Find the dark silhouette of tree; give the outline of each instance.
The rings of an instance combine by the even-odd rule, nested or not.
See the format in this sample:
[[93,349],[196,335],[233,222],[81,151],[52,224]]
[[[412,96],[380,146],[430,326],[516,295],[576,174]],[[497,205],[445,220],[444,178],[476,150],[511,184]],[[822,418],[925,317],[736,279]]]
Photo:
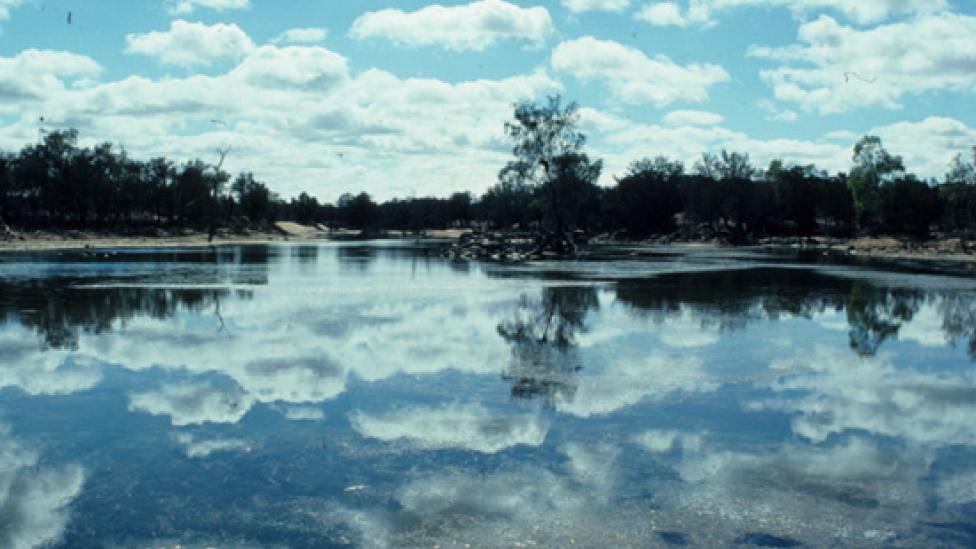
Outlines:
[[882,184],[904,173],[905,169],[901,157],[892,155],[884,149],[880,138],[876,136],[865,136],[855,145],[853,156],[854,166],[848,178],[848,183],[852,197],[856,222],[859,228],[863,229],[878,221],[881,214],[880,188]]
[[938,190],[912,176],[905,176],[886,183],[879,190],[878,195],[881,220],[886,231],[897,234],[910,234],[923,237],[929,234],[931,224],[939,218],[938,201]]
[[585,316],[600,305],[595,287],[551,287],[543,289],[541,300],[534,301],[523,295],[518,305],[513,319],[500,323],[497,328],[499,335],[512,346],[512,361],[502,374],[503,379],[512,383],[511,393],[514,398],[539,399],[552,408],[559,400],[572,400],[576,390],[575,374],[583,367],[582,360],[577,350],[576,334],[586,329]]
[[380,210],[378,206],[367,193],[361,193],[355,196],[348,194],[343,195],[337,202],[337,206],[340,215],[346,226],[364,232],[368,232],[377,228],[380,222]]
[[647,159],[633,162],[625,175],[617,180],[617,186],[610,191],[608,199],[608,210],[614,221],[632,236],[638,237],[669,232],[674,229],[674,217],[683,209],[678,179],[683,175],[684,168],[680,162],[673,162],[664,157],[658,157],[653,160]]
[[515,104],[513,119],[505,124],[506,133],[514,143],[513,152],[515,160],[509,162],[499,173],[499,179],[512,187],[522,185],[538,191],[543,203],[544,219],[553,232],[556,251],[564,254],[566,245],[572,246],[570,232],[577,222],[581,204],[586,201],[577,193],[589,193],[594,187],[602,169],[602,161],[591,162],[583,151],[585,136],[578,130],[579,118],[578,106],[573,102],[563,108],[560,96],[553,96],[543,105],[530,102]]

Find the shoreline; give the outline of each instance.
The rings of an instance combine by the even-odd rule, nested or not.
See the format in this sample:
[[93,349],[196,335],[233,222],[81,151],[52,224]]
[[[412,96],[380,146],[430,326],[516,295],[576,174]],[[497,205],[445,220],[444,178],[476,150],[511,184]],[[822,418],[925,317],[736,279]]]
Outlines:
[[184,247],[201,248],[240,245],[280,243],[307,240],[306,238],[269,233],[258,233],[246,235],[216,236],[211,243],[206,233],[179,236],[135,236],[109,235],[87,236],[76,238],[46,234],[42,236],[24,236],[7,240],[0,240],[0,253],[21,253],[55,251],[68,251],[94,249],[133,248],[175,248]]
[[[636,257],[647,251],[675,248],[710,250],[761,250],[815,253],[830,257],[874,260],[915,261],[930,263],[950,263],[966,267],[976,273],[976,246],[968,247],[957,238],[944,239],[916,242],[888,237],[862,237],[851,239],[839,239],[824,237],[815,237],[806,239],[792,238],[765,239],[753,244],[733,245],[716,241],[674,240],[665,242],[650,240],[634,241],[598,240],[584,246],[593,251],[618,250]],[[180,236],[162,236],[86,235],[76,237],[55,233],[21,234],[14,238],[0,240],[0,253],[13,253],[118,248],[172,248],[183,247],[200,248],[242,245],[272,244],[290,242],[333,242],[345,240],[346,234],[336,234],[333,238],[320,234],[284,234],[280,232],[257,232],[249,234],[217,235],[211,243],[206,232]],[[426,239],[452,241],[454,234],[435,234],[441,231],[430,231]],[[397,239],[394,234],[383,237]]]

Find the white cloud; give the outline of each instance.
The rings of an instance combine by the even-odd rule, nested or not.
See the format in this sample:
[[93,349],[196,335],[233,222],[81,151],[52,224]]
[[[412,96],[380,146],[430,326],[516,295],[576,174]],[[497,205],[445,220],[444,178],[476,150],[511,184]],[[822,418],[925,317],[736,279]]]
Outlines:
[[[365,190],[380,199],[411,194],[444,194],[457,190],[484,191],[511,151],[503,139],[502,122],[511,117],[511,103],[561,90],[561,84],[543,71],[497,80],[484,79],[451,83],[429,78],[401,78],[375,68],[351,74],[345,58],[325,48],[264,45],[252,51],[237,66],[224,74],[155,79],[133,76],[114,81],[68,86],[69,77],[9,70],[14,82],[37,96],[18,95],[0,103],[0,110],[20,119],[0,129],[0,147],[18,148],[37,138],[37,119],[43,115],[50,127],[69,126],[79,128],[84,144],[106,140],[125,146],[130,154],[145,157],[163,155],[180,161],[197,157],[209,157],[217,146],[233,145],[225,168],[250,171],[287,197],[304,190],[325,200],[335,200],[342,192]],[[229,127],[213,127],[211,118],[227,119]],[[18,58],[0,58],[0,66],[10,65]],[[0,81],[0,88],[13,85]]]
[[654,26],[668,26],[687,27],[691,25],[700,25],[705,27],[714,25],[710,10],[701,4],[693,4],[683,13],[681,7],[675,2],[661,2],[646,5],[637,12],[634,17],[638,20],[642,20]]
[[963,473],[951,475],[939,480],[936,492],[942,505],[964,505],[976,502],[976,471],[971,471]]
[[622,12],[629,7],[631,0],[562,0],[562,5],[571,12],[578,13],[590,11]]
[[349,35],[356,39],[382,38],[404,47],[440,46],[448,50],[459,52],[467,50],[482,51],[501,40],[523,40],[539,46],[553,30],[552,19],[544,7],[523,8],[501,0],[478,0],[471,3],[455,6],[429,5],[417,11],[408,13],[397,9],[387,9],[363,14],[353,22]]
[[[903,517],[920,513],[925,503],[918,479],[926,472],[925,460],[915,452],[885,448],[867,439],[851,438],[837,444],[818,446],[784,445],[771,451],[757,449],[757,453],[710,449],[700,453],[684,454],[677,468],[683,481],[658,493],[663,505],[673,508],[675,513],[707,518],[710,524],[724,531],[755,531],[757,524],[762,524],[762,532],[815,545],[877,545],[869,542],[876,537],[888,537],[907,528]],[[814,524],[796,519],[813,515],[818,517]]]
[[353,428],[363,436],[386,441],[405,439],[413,442],[426,449],[460,448],[485,453],[495,453],[516,445],[538,446],[542,444],[548,430],[548,422],[535,415],[500,415],[492,413],[480,405],[453,405],[440,408],[409,408],[378,416],[355,411],[350,417]]
[[715,126],[721,124],[724,120],[722,116],[718,114],[704,111],[688,110],[681,110],[668,113],[663,119],[665,123],[674,126],[683,126],[687,125],[694,126]]
[[904,121],[870,129],[867,133],[880,136],[886,149],[903,157],[908,170],[925,177],[936,177],[941,179],[953,157],[961,151],[968,151],[976,141],[976,127],[971,127],[956,119],[933,116],[917,122]]
[[84,476],[82,469],[74,465],[56,468],[40,462],[40,456],[24,447],[11,436],[7,428],[0,426],[0,518],[0,546],[11,549],[26,549],[57,544],[70,520],[69,506],[82,491]]
[[577,389],[574,395],[556,403],[557,410],[580,417],[609,414],[646,400],[663,400],[673,394],[703,392],[711,392],[719,388],[718,380],[705,372],[701,358],[662,355],[642,356],[621,353],[615,356],[614,362],[593,373],[585,372],[580,375]]
[[709,99],[709,88],[730,78],[728,73],[720,66],[709,64],[680,65],[663,55],[649,57],[640,50],[609,40],[601,40],[587,36],[578,39],[562,42],[553,50],[551,64],[556,71],[569,74],[582,81],[604,83],[616,99],[625,103],[636,104],[651,103],[660,107],[679,101],[700,102]]
[[971,46],[972,36],[976,35],[976,17],[957,14],[941,14],[860,30],[839,23],[831,17],[823,16],[799,27],[799,44],[782,47],[751,47],[749,56],[781,63],[779,68],[761,70],[762,80],[772,86],[776,99],[783,102],[794,103],[805,109],[823,114],[843,112],[863,107],[900,108],[902,96],[949,91],[972,94],[976,89],[976,51]]
[[318,27],[310,27],[308,28],[298,28],[290,29],[282,33],[271,41],[275,44],[314,44],[323,42],[328,35],[327,29]]
[[334,90],[337,85],[348,79],[347,59],[329,50],[319,47],[300,47],[296,46],[280,48],[272,46],[262,46],[249,55],[229,73],[230,79],[243,81],[256,88],[265,90],[269,93],[286,93],[291,90],[300,90],[310,92]]
[[54,350],[44,350],[23,330],[11,330],[0,333],[0,387],[16,387],[31,395],[65,395],[95,387],[102,379],[101,370],[89,358],[64,351]]
[[292,406],[287,406],[280,409],[281,412],[287,419],[295,421],[319,421],[325,418],[324,412],[321,409],[312,407]]
[[0,21],[8,20],[10,17],[10,11],[23,3],[27,0],[0,0]]
[[168,384],[155,391],[132,394],[129,398],[129,410],[140,411],[155,415],[169,415],[174,426],[184,426],[208,422],[221,423],[236,423],[248,412],[254,400],[235,387],[219,386],[208,383],[194,383],[192,384]]
[[633,437],[633,442],[641,446],[648,451],[654,453],[664,453],[669,452],[678,445],[684,453],[690,453],[700,451],[703,441],[703,434],[695,434],[683,433],[676,431],[648,430]]
[[743,8],[759,8],[763,9],[778,8],[789,9],[795,18],[806,19],[812,15],[826,11],[836,12],[860,24],[870,24],[880,22],[898,15],[934,13],[946,9],[949,4],[944,0],[921,0],[908,2],[904,0],[860,0],[855,2],[847,0],[688,0],[684,3],[685,9],[676,1],[659,2],[647,4],[636,13],[634,17],[656,26],[673,26],[682,27],[695,26],[706,28],[716,25],[718,16],[722,12]]
[[251,445],[247,441],[239,439],[231,439],[219,438],[200,440],[196,440],[193,435],[186,433],[178,433],[174,437],[177,442],[182,446],[187,457],[192,458],[205,458],[214,453],[221,452],[239,451],[248,452],[251,450]]
[[199,66],[208,66],[223,60],[237,61],[255,49],[255,45],[245,32],[236,25],[219,23],[212,25],[175,20],[168,31],[154,31],[143,34],[130,34],[126,36],[126,53],[143,55],[158,58],[161,63],[186,67]]
[[764,406],[797,415],[793,421],[794,432],[815,442],[825,441],[829,436],[851,430],[862,430],[873,434],[901,438],[917,447],[938,447],[949,444],[976,445],[976,373],[964,370],[942,373],[923,372],[894,365],[889,357],[862,358],[845,351],[823,348],[801,352],[793,359],[777,360],[771,367],[784,373],[779,379],[769,386],[781,396],[765,401]]
[[65,90],[65,82],[77,79],[93,78],[98,76],[102,70],[99,64],[89,57],[61,51],[27,49],[10,58],[0,57],[0,100],[0,112],[17,112],[19,108],[18,101],[36,101]]
[[197,8],[205,8],[220,11],[236,9],[247,9],[251,7],[250,0],[167,0],[166,4],[167,11],[171,16],[184,15],[194,12]]

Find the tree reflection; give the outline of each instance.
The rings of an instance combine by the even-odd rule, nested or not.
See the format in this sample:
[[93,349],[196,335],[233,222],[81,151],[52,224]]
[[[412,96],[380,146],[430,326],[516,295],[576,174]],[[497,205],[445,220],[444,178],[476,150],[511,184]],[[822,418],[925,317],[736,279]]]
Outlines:
[[717,327],[721,330],[739,330],[753,322],[795,317],[807,318],[829,311],[844,311],[849,329],[850,349],[861,356],[873,356],[885,342],[896,338],[904,325],[913,321],[922,307],[931,303],[942,317],[942,331],[949,343],[968,339],[969,355],[976,361],[976,295],[965,292],[934,291],[880,286],[867,281],[824,275],[811,270],[766,268],[663,275],[652,279],[623,281],[617,284],[617,301],[630,306],[635,313],[659,323],[668,322],[680,315],[689,315],[704,327]]
[[976,297],[971,296],[961,296],[956,299],[947,299],[942,301],[939,308],[942,315],[943,329],[949,341],[954,345],[961,340],[968,340],[967,347],[969,356],[976,361]]
[[853,284],[846,307],[847,319],[850,326],[850,348],[862,356],[873,356],[884,341],[897,335],[903,324],[910,322],[926,300],[925,293],[918,291],[880,288],[859,280]]
[[160,320],[171,318],[180,311],[214,312],[221,327],[225,324],[219,310],[221,300],[232,295],[238,298],[248,299],[253,295],[251,291],[203,288],[179,289],[144,288],[91,288],[79,287],[63,279],[47,279],[24,284],[0,283],[0,323],[18,323],[37,332],[45,347],[75,350],[81,333],[101,334],[111,332],[134,318],[145,317]]
[[502,378],[512,383],[511,395],[516,398],[542,400],[546,406],[553,407],[558,400],[572,400],[576,391],[576,373],[584,366],[577,347],[576,335],[586,330],[585,319],[590,310],[598,309],[599,303],[596,287],[550,287],[543,289],[541,300],[535,301],[523,295],[512,320],[502,322],[497,326],[498,334],[512,346],[512,357],[510,365],[503,371]]

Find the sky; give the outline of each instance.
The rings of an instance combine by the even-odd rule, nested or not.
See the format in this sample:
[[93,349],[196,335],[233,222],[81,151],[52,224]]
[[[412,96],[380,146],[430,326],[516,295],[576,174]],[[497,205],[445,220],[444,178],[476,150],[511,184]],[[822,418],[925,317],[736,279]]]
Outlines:
[[850,169],[852,145],[864,134],[875,134],[919,176],[941,178],[952,158],[976,145],[976,2],[957,0],[474,0],[432,2],[428,0],[0,0],[0,150],[15,151],[53,129],[77,127],[84,145],[110,141],[137,158],[164,156],[179,162],[197,158],[216,163],[219,149],[230,148],[224,169],[250,172],[286,198],[304,191],[328,202],[347,192],[367,191],[377,199],[486,191],[512,152],[503,130],[514,103],[557,95],[579,104],[589,155],[605,161],[602,183],[608,185],[635,159],[665,155],[692,164],[703,152],[742,151],[761,167],[776,158],[838,172]]

